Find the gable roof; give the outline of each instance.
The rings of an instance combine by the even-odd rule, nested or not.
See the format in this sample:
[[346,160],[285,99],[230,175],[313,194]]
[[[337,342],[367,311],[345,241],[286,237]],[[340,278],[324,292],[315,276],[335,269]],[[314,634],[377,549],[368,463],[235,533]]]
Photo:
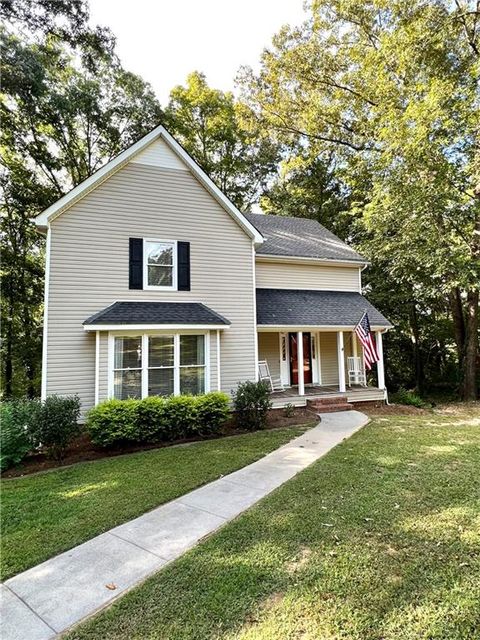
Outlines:
[[252,239],[258,245],[264,241],[260,232],[214,183],[203,170],[163,126],[161,124],[117,156],[54,203],[35,218],[35,224],[40,228],[46,228],[49,222],[66,211],[71,206],[125,165],[150,144],[161,137],[172,151],[176,154],[192,173],[214,198]]
[[356,252],[349,246],[315,220],[274,215],[256,214],[249,213],[244,215],[258,230],[264,236],[264,243],[257,250],[257,255],[284,256],[307,258],[321,260],[356,262],[367,265],[367,260]]

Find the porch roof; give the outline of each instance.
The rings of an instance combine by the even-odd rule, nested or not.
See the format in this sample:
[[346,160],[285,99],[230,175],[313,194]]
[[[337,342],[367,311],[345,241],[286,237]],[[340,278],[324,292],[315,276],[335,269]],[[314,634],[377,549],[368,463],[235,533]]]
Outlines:
[[364,311],[367,311],[371,325],[380,328],[391,328],[391,324],[368,300],[359,293],[349,292],[301,290],[267,289],[256,289],[257,315],[257,325],[261,326],[284,327],[343,327],[351,330],[359,321]]

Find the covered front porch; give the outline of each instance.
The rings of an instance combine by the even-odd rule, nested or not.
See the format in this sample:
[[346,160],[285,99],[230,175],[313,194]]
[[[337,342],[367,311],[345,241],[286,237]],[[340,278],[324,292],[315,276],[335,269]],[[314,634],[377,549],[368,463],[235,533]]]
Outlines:
[[[326,397],[345,397],[348,402],[378,401],[385,399],[386,395],[383,359],[383,349],[382,330],[375,331],[376,344],[380,359],[372,373],[367,378],[364,363],[363,349],[353,329],[346,331],[338,329],[334,331],[316,328],[302,328],[297,330],[272,331],[263,327],[258,327],[258,348],[259,360],[267,363],[275,389],[272,394],[272,402],[276,408],[290,404],[297,406],[303,406],[308,398],[319,396]],[[357,373],[352,372],[352,357],[357,364]]]
[[[273,383],[275,403],[305,404],[307,396],[346,396],[349,402],[383,400],[386,396],[383,354],[383,334],[393,325],[358,292],[311,290],[257,289],[257,315],[258,359],[268,366]],[[366,376],[363,347],[355,332],[355,328],[365,314],[369,314],[370,330],[374,333],[379,360],[372,371]]]
[[305,406],[307,401],[316,397],[325,398],[345,398],[348,403],[367,402],[383,402],[386,398],[386,389],[380,389],[374,386],[347,388],[345,392],[340,392],[339,387],[334,385],[323,386],[315,385],[306,385],[304,395],[299,395],[297,386],[287,388],[282,391],[275,391],[271,393],[272,408],[281,408],[287,405],[292,405],[298,407]]

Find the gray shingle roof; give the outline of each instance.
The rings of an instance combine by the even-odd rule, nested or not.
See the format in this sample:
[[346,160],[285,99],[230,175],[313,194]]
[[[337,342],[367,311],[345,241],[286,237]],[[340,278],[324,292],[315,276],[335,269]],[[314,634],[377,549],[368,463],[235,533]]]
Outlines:
[[359,321],[364,311],[367,311],[371,325],[386,327],[393,325],[359,293],[349,292],[269,289],[256,289],[257,313],[257,325],[298,326],[355,326]]
[[229,321],[211,309],[201,303],[177,302],[151,302],[119,301],[93,315],[84,321],[83,325],[102,324],[108,325],[115,324],[130,325],[128,324],[144,324],[215,325],[230,325]]
[[265,242],[257,248],[257,254],[314,258],[328,260],[346,260],[366,263],[366,259],[357,253],[345,243],[315,220],[274,215],[254,214],[249,213],[244,215],[261,233],[265,237]]

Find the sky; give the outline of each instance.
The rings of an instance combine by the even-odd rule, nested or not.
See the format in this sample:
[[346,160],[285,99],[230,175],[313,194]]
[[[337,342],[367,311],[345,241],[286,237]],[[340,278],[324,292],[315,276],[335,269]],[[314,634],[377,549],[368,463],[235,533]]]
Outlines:
[[224,90],[233,90],[235,77],[240,66],[247,65],[257,68],[262,49],[270,44],[272,35],[284,24],[296,25],[302,22],[306,16],[303,7],[304,0],[90,0],[91,23],[109,27],[117,38],[117,52],[125,68],[141,76],[151,84],[161,103],[165,106],[172,86],[184,84],[187,74],[195,70],[205,73],[210,86]]

